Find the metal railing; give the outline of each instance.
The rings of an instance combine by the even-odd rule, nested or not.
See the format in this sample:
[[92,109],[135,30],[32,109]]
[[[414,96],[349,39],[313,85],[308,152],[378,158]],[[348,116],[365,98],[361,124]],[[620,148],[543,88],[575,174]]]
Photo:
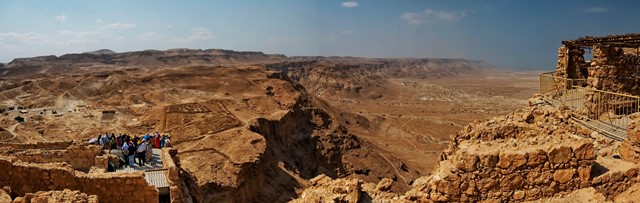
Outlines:
[[574,115],[579,118],[585,121],[591,121],[598,122],[593,126],[604,126],[602,131],[619,131],[625,133],[630,122],[629,115],[640,111],[640,97],[631,95],[600,90],[587,87],[586,79],[573,79],[558,77],[552,73],[544,73],[540,75],[540,92],[553,103],[559,103],[567,106],[574,110]]
[[555,103],[561,103],[566,105],[570,107],[575,110],[582,107],[583,102],[585,93],[584,88],[582,88],[586,86],[586,79],[573,79],[565,78],[554,76],[554,71],[549,73],[544,73],[540,75],[540,92]]
[[590,119],[592,119],[600,121],[618,128],[622,130],[626,130],[631,120],[628,116],[633,113],[639,112],[640,101],[640,97],[636,96],[600,90],[588,88],[581,88],[584,89],[585,98],[580,115]]

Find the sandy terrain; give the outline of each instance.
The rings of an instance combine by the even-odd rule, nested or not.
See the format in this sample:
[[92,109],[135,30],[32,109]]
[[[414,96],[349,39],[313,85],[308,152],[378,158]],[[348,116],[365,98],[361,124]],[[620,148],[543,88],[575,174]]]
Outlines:
[[[429,174],[437,162],[439,153],[446,148],[450,136],[467,124],[476,120],[483,120],[496,116],[505,114],[526,105],[526,100],[537,91],[538,74],[534,72],[514,72],[491,70],[482,70],[480,74],[452,76],[434,79],[405,79],[399,78],[390,80],[390,92],[380,92],[385,95],[392,95],[378,100],[366,99],[342,99],[334,97],[324,97],[334,106],[363,116],[372,121],[370,133],[361,133],[363,138],[384,147],[385,151],[398,157],[419,174]],[[405,177],[409,179],[417,177]]]
[[[50,58],[25,59],[12,62],[0,71],[4,75],[0,82],[0,103],[8,112],[0,117],[0,141],[18,143],[74,140],[83,142],[105,132],[139,134],[155,132],[170,133],[180,158],[180,167],[191,196],[201,202],[228,200],[233,201],[267,200],[288,201],[309,185],[308,180],[322,173],[332,178],[353,177],[375,184],[383,178],[391,178],[390,191],[405,192],[416,178],[430,174],[449,141],[449,137],[468,123],[505,114],[523,106],[537,88],[537,72],[514,72],[485,69],[477,62],[454,59],[425,59],[291,58],[293,64],[281,65],[284,56],[271,56],[258,53],[241,53],[214,51],[172,50],[164,52],[139,52],[95,56],[84,54]],[[24,117],[26,122],[17,123],[16,116]],[[115,110],[113,115],[103,113]],[[30,74],[30,70],[41,74]],[[27,112],[20,112],[18,106]]]

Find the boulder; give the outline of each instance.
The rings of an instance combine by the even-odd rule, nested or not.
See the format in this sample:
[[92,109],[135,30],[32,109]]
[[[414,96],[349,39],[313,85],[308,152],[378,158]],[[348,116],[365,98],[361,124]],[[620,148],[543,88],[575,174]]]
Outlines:
[[392,188],[391,187],[393,182],[393,180],[388,178],[384,178],[377,184],[376,189],[380,191],[387,191]]
[[547,157],[545,152],[541,150],[537,150],[536,152],[530,153],[528,154],[528,158],[527,165],[534,167],[547,161]]
[[525,183],[524,178],[521,176],[517,174],[510,174],[501,179],[500,184],[502,190],[514,190],[519,189],[523,187]]
[[501,152],[500,156],[499,161],[497,164],[497,166],[503,169],[515,169],[527,163],[527,159],[526,154],[502,154]]
[[566,146],[560,146],[562,147],[555,148],[549,151],[548,155],[549,161],[553,164],[561,164],[566,163],[570,161],[572,157],[571,152],[571,148]]
[[562,184],[566,183],[572,180],[575,173],[575,169],[562,169],[554,172],[553,177],[554,181],[555,181]]

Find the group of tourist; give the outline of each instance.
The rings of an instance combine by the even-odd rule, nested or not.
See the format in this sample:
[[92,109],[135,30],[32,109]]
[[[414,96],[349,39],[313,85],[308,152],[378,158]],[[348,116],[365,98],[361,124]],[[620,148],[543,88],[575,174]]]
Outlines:
[[136,163],[136,157],[137,159],[137,164],[141,167],[148,163],[151,163],[152,159],[152,149],[155,148],[159,149],[166,147],[171,147],[170,135],[161,135],[157,130],[153,135],[149,134],[138,136],[136,135],[132,136],[125,134],[120,134],[118,135],[106,133],[103,135],[99,134],[96,143],[103,147],[103,149],[110,150],[117,150],[122,157],[125,166],[134,167]]

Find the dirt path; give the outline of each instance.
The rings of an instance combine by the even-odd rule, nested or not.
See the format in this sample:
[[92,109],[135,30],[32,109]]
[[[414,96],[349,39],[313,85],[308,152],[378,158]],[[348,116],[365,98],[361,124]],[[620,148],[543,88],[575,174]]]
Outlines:
[[13,125],[6,129],[7,131],[8,132],[12,134],[12,137],[4,140],[0,140],[0,142],[5,142],[10,141],[16,138],[17,137],[17,133],[15,133],[15,131],[16,127],[21,123],[17,123]]

